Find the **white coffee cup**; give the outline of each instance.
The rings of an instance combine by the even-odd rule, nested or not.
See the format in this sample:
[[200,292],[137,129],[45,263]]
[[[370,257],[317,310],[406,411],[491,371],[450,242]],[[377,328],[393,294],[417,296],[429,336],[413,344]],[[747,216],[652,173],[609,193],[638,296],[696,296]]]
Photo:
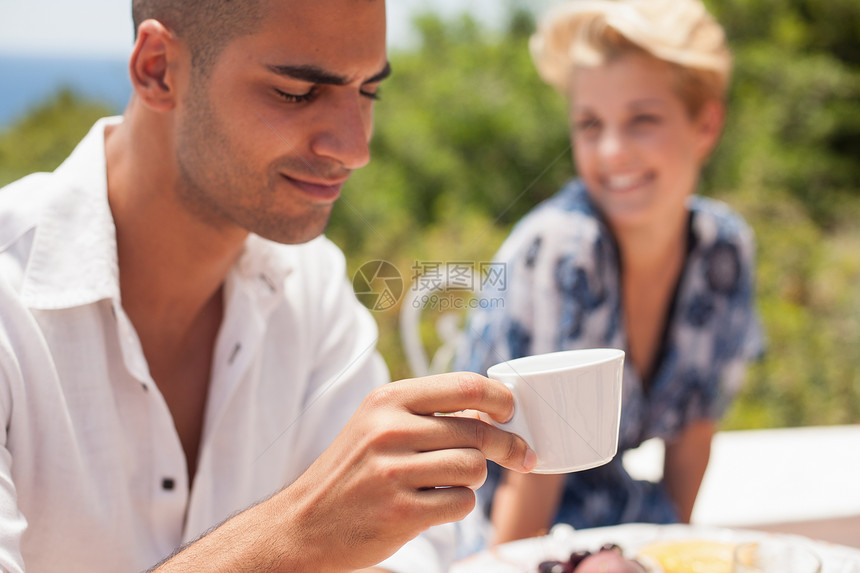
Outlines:
[[611,460],[617,452],[621,404],[624,352],[617,349],[585,349],[551,353],[520,358],[494,365],[488,369],[488,377],[500,381],[511,389],[515,400],[515,409],[512,419],[504,424],[492,422],[500,428],[521,436],[537,454],[537,464],[532,473],[546,474],[574,472],[600,466]]

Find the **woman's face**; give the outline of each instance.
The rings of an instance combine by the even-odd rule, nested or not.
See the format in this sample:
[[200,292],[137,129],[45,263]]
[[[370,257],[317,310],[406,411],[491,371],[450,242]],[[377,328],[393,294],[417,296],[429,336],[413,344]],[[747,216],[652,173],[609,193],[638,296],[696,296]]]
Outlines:
[[669,65],[644,55],[630,54],[601,66],[577,69],[571,91],[571,136],[577,170],[586,183],[592,198],[600,207],[614,230],[662,226],[676,223],[686,216],[685,200],[695,189],[701,164],[718,138],[722,120],[722,108],[715,102],[707,104],[697,118],[691,118],[683,102],[673,89],[674,75]]

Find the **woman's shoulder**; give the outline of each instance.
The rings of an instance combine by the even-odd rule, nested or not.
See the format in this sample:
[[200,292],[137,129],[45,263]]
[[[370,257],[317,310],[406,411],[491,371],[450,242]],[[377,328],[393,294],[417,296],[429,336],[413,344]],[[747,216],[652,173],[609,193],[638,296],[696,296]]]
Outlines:
[[587,194],[585,187],[579,180],[571,180],[559,192],[537,205],[516,224],[500,250],[497,258],[508,260],[522,256],[529,256],[535,245],[540,245],[543,252],[592,253],[594,246],[605,238],[607,232]]
[[566,182],[559,191],[533,208],[527,216],[539,216],[541,212],[547,211],[567,214],[571,216],[597,220],[598,214],[594,204],[589,197],[587,189],[581,179],[575,178]]
[[732,243],[752,247],[754,240],[753,230],[741,215],[726,203],[717,199],[699,196],[694,196],[690,203],[690,210],[693,215],[693,231],[699,244]]

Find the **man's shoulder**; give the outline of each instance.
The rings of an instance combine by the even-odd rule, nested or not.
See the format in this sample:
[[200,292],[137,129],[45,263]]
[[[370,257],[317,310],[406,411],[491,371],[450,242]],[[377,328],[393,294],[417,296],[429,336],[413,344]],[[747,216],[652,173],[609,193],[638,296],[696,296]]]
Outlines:
[[34,173],[12,183],[0,189],[0,253],[23,234],[38,225],[41,214],[56,190],[56,182],[52,173]]
[[22,347],[22,340],[27,338],[22,332],[22,325],[27,323],[28,311],[21,298],[21,289],[30,258],[36,230],[54,185],[50,173],[36,173],[0,188],[0,306],[3,319],[0,323],[0,380],[11,381],[17,352],[13,349]]
[[36,173],[14,182],[0,189],[0,281],[14,290],[21,280],[26,269],[35,235],[47,207],[57,192],[57,183],[52,173]]

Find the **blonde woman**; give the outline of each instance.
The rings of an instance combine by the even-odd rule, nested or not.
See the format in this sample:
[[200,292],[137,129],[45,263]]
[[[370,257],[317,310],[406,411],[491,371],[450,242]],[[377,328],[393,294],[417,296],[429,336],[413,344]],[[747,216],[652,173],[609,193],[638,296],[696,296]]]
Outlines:
[[[568,99],[574,158],[579,177],[520,221],[496,257],[508,268],[506,285],[486,297],[502,297],[504,304],[476,312],[470,319],[468,345],[460,354],[459,367],[482,372],[493,363],[530,354],[585,347],[617,347],[627,351],[619,455],[604,467],[566,475],[524,475],[492,472],[480,495],[493,493],[491,515],[497,543],[538,534],[559,521],[581,528],[636,521],[659,522],[689,521],[705,469],[716,424],[742,383],[746,363],[761,352],[761,337],[753,306],[754,236],[741,218],[722,203],[695,196],[700,170],[718,141],[724,122],[724,100],[732,65],[722,29],[698,0],[579,0],[557,5],[542,21],[530,45],[540,76]],[[654,436],[665,440],[664,478],[658,483],[632,480],[621,465],[621,453]]]

